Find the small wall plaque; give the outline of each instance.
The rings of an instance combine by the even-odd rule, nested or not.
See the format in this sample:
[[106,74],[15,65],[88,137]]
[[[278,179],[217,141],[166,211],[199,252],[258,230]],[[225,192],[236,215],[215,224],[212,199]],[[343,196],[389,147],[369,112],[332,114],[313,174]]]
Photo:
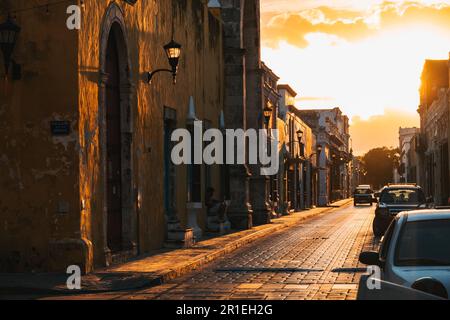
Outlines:
[[70,121],[51,121],[51,134],[54,136],[62,136],[69,135],[71,131],[71,125]]
[[68,214],[70,210],[70,206],[68,202],[64,201],[59,201],[57,205],[57,213],[60,214],[64,215]]

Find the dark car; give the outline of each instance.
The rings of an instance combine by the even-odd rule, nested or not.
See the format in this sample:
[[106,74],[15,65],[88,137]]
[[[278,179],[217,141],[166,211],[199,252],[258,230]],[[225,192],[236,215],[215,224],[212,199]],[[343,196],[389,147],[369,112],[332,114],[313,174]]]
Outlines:
[[383,188],[380,193],[375,195],[380,198],[379,199],[375,213],[375,218],[373,222],[373,231],[375,236],[379,237],[383,236],[385,232],[397,214],[401,212],[422,209],[427,209],[431,200],[427,200],[423,191],[422,188],[416,185],[410,184],[401,185],[400,183],[395,185],[389,185]]
[[370,204],[372,207],[374,200],[374,193],[370,185],[360,185],[355,189],[354,194],[354,206],[356,206],[359,204]]

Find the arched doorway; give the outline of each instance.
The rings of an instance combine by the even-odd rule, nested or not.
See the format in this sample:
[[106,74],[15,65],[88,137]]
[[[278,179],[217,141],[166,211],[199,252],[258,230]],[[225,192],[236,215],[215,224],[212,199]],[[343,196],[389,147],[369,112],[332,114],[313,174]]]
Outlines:
[[116,38],[117,28],[114,24],[109,35],[106,53],[105,71],[107,75],[105,103],[106,125],[106,188],[107,214],[107,241],[108,247],[113,253],[122,251],[123,247],[122,222],[123,218],[122,205],[122,168],[121,117],[120,102],[121,98],[120,89],[119,57]]
[[131,80],[131,68],[123,13],[117,4],[112,3],[108,8],[103,21],[100,43],[100,71],[99,94],[99,123],[102,177],[102,209],[103,230],[102,235],[106,265],[115,262],[123,261],[137,254],[137,222],[135,200],[133,189],[133,159],[132,150],[133,124],[132,100],[134,89]]

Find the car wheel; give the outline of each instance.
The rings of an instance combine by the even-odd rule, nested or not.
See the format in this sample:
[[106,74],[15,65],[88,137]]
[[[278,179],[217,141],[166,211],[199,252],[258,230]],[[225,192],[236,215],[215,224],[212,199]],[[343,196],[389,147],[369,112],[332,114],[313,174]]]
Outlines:
[[444,285],[435,279],[430,277],[426,277],[428,278],[423,278],[416,281],[412,286],[413,289],[417,290],[433,295],[440,297],[444,299],[448,300],[448,293]]
[[384,235],[385,231],[383,229],[380,221],[376,216],[373,222],[373,232],[376,237],[382,237]]

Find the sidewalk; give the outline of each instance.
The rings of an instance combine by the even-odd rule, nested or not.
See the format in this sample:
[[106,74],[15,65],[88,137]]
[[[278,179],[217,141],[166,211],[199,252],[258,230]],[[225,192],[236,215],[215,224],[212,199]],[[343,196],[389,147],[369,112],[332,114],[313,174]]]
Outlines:
[[245,245],[272,234],[283,229],[291,227],[306,219],[346,206],[353,201],[348,199],[334,203],[332,206],[313,209],[296,213],[273,220],[271,224],[259,226],[249,230],[245,230],[199,242],[193,247],[188,249],[166,250],[155,251],[150,255],[140,257],[135,260],[90,274],[82,277],[82,290],[69,291],[66,286],[67,275],[63,274],[0,274],[0,295],[19,294],[63,295],[74,294],[83,294],[130,290],[149,287],[161,284],[169,280],[179,277],[197,269]]

